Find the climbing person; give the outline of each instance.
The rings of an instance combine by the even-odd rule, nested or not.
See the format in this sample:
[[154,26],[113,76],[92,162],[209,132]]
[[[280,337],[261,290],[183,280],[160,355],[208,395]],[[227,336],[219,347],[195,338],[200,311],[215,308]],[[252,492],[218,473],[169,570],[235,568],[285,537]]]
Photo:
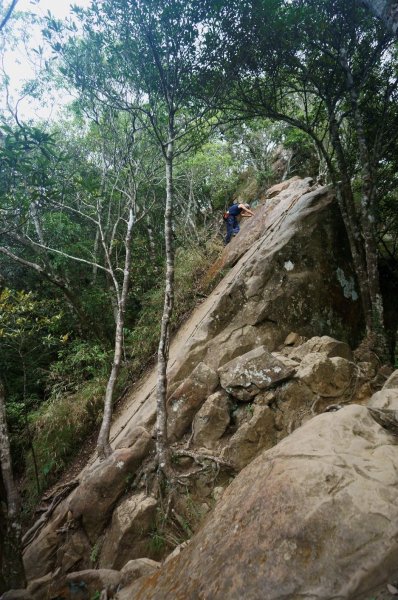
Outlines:
[[240,228],[237,218],[240,214],[243,217],[250,217],[255,215],[250,209],[250,204],[240,204],[232,204],[224,214],[224,219],[226,223],[226,227],[227,231],[225,239],[225,246],[230,242],[231,237],[239,232]]

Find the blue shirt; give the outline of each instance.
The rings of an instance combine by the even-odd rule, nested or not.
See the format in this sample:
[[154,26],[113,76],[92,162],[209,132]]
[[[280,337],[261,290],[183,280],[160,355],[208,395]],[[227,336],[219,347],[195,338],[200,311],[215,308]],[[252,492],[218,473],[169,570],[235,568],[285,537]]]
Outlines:
[[240,209],[238,204],[234,204],[228,208],[228,211],[229,215],[233,216],[237,216],[242,212],[242,208],[241,207]]

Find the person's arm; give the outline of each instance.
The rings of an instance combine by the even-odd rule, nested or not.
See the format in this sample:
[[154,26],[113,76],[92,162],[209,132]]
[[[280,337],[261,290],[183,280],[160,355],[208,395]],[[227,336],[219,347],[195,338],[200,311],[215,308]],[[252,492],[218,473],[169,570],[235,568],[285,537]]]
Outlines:
[[254,216],[254,214],[251,210],[246,208],[244,205],[240,204],[239,207],[240,208],[242,209],[241,216],[243,217],[247,217]]

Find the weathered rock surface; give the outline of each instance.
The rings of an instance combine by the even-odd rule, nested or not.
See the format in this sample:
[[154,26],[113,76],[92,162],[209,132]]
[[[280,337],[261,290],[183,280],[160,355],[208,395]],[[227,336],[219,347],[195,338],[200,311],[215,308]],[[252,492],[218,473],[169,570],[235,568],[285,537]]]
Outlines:
[[77,529],[79,530],[69,532],[64,544],[59,547],[57,553],[57,559],[56,564],[60,567],[62,572],[65,573],[72,571],[82,570],[92,565],[89,564],[92,547],[84,531]]
[[101,568],[121,569],[130,559],[138,558],[148,555],[148,542],[146,535],[155,521],[157,502],[153,497],[148,496],[144,493],[140,493],[126,499],[114,510],[110,527],[107,532],[106,538],[101,552],[100,561]]
[[307,355],[311,353],[324,353],[328,359],[329,358],[340,357],[352,362],[353,360],[353,354],[349,345],[345,343],[325,335],[326,336],[315,336],[305,342],[289,353],[290,358],[298,360],[302,360]]
[[148,575],[158,570],[161,565],[157,562],[148,558],[138,558],[140,559],[131,560],[126,563],[120,571],[121,575],[121,585],[125,586],[139,578],[143,576]]
[[276,358],[263,346],[259,347],[234,359],[226,364],[218,370],[220,377],[221,386],[232,396],[244,402],[249,401],[262,390],[268,389],[280,382],[292,377],[294,373],[294,369],[284,366],[286,365]]
[[311,184],[307,179],[291,182],[290,186],[270,201],[256,209],[255,216],[244,223],[238,236],[227,246],[220,264],[215,265],[214,274],[219,269],[234,265],[222,283],[222,293],[216,288],[206,304],[208,312],[185,345],[171,372],[171,380],[181,383],[201,360],[215,371],[234,358],[263,345],[272,353],[292,331],[307,338],[316,335],[350,340],[352,344],[357,340],[362,321],[360,303],[357,295],[345,232],[334,196],[328,188],[311,189]]
[[274,446],[276,442],[276,438],[275,417],[273,411],[267,406],[259,406],[257,405],[252,408],[253,412],[251,418],[246,421],[231,438],[225,447],[222,452],[222,457],[230,462],[239,470],[248,464],[260,451]]
[[242,471],[225,492],[206,524],[179,556],[150,577],[141,579],[129,588],[130,598],[137,600],[163,600],[168,597],[177,600],[219,599],[240,600],[278,600],[303,597],[313,600],[332,598],[359,600],[370,597],[373,589],[388,581],[396,571],[398,556],[398,506],[396,499],[398,480],[398,440],[374,421],[366,407],[350,405],[337,412],[317,416],[272,449],[264,452]]
[[120,584],[122,576],[120,572],[109,569],[91,569],[82,571],[70,573],[64,577],[58,586],[51,590],[51,599],[62,600],[91,600],[95,595],[99,596],[102,591],[106,590],[106,598],[113,598]]
[[296,176],[293,177],[288,179],[282,182],[274,185],[267,190],[266,195],[266,199],[270,199],[276,196],[287,189],[293,182],[301,180],[300,179],[300,178]]
[[56,532],[66,521],[67,515],[66,500],[54,512],[53,517],[41,531],[35,541],[24,550],[23,557],[26,577],[28,581],[40,579],[48,573],[55,570],[56,566],[57,551],[63,544],[63,537]]
[[193,422],[193,443],[198,446],[202,446],[206,448],[213,448],[224,433],[230,422],[230,404],[228,396],[224,391],[218,391],[211,395],[206,401],[196,415]]
[[296,373],[297,378],[304,382],[311,390],[315,394],[323,398],[346,400],[350,398],[355,380],[358,376],[358,369],[355,363],[339,357],[328,358],[324,355],[314,352],[306,355],[303,359]]
[[387,390],[388,389],[398,389],[398,369],[391,374],[385,383],[383,387],[383,389]]
[[390,389],[388,388],[384,388],[378,392],[376,392],[368,402],[367,405],[372,408],[383,409],[398,410],[398,388],[394,388]]
[[94,542],[103,528],[116,501],[125,490],[127,478],[131,476],[147,454],[153,442],[149,433],[142,428],[141,436],[137,437],[135,444],[131,447],[115,450],[113,454],[88,472],[82,482],[72,495],[69,501],[69,509],[75,521],[81,519],[83,527],[90,541]]
[[195,368],[190,375],[175,391],[168,400],[168,427],[170,439],[173,440],[179,439],[191,425],[194,415],[204,402],[215,390],[219,383],[219,379],[216,373],[204,363],[200,362]]

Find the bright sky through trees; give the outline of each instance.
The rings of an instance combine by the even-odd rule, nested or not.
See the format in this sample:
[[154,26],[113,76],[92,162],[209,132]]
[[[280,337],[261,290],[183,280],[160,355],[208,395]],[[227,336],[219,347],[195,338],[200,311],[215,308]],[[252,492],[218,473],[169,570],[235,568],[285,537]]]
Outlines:
[[[55,92],[49,93],[44,102],[42,98],[35,103],[32,98],[20,99],[23,94],[23,88],[27,81],[35,79],[44,63],[44,58],[49,58],[49,51],[43,42],[41,32],[42,25],[37,20],[44,17],[50,12],[55,18],[65,19],[71,14],[71,5],[85,7],[90,4],[90,0],[26,0],[19,0],[7,27],[0,35],[0,66],[1,70],[0,77],[8,76],[9,81],[8,88],[10,105],[14,109],[19,99],[18,114],[22,119],[51,119],[71,98],[63,91],[59,95]],[[8,0],[0,0],[0,11],[1,15],[5,14],[9,4]],[[2,94],[0,100],[0,110],[5,110],[7,102],[6,95]],[[35,52],[41,45],[43,49],[43,58]]]

